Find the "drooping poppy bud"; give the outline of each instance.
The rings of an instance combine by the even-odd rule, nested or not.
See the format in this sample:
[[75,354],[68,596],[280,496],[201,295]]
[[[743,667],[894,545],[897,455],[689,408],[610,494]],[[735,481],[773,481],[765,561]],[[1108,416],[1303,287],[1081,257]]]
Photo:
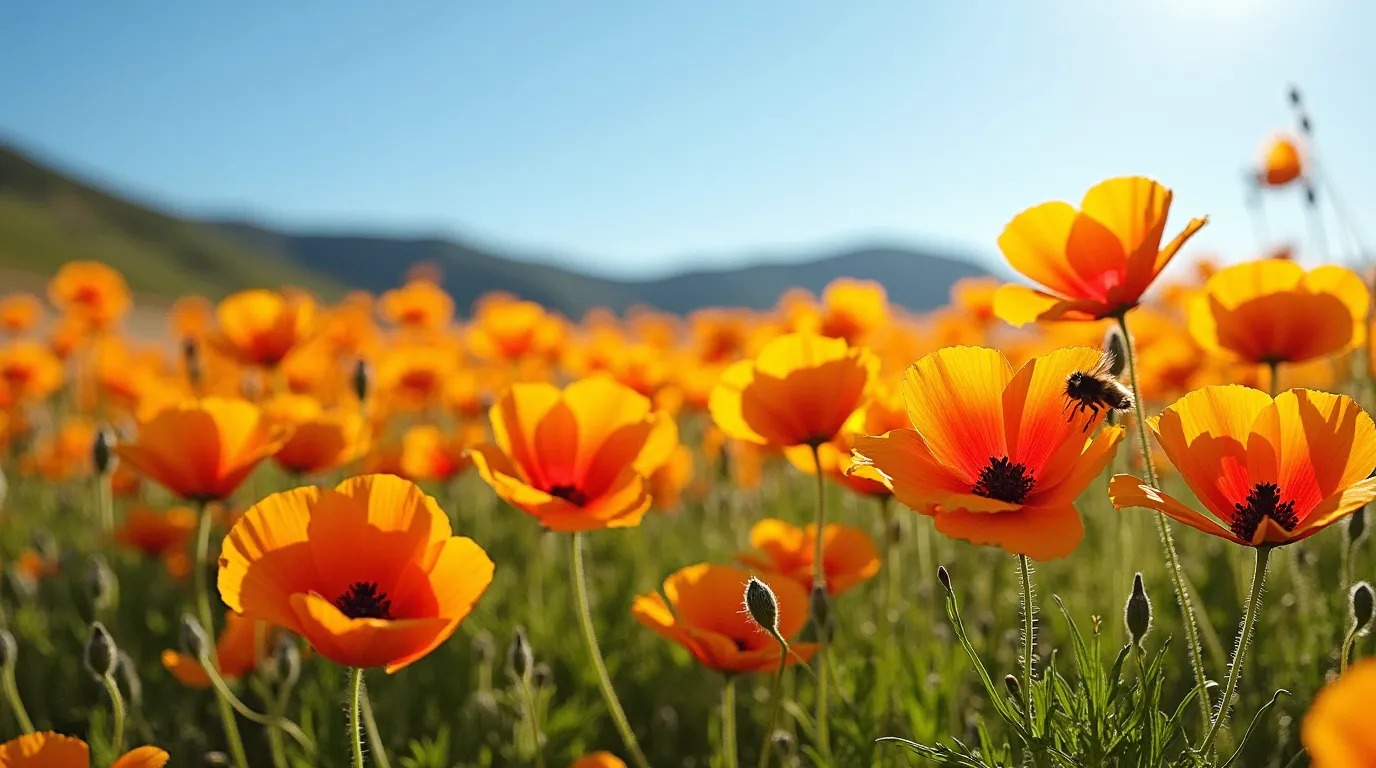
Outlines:
[[113,471],[117,463],[117,458],[115,452],[116,439],[112,430],[107,426],[102,425],[96,431],[92,447],[92,463],[97,475],[103,476]]
[[750,617],[764,630],[775,636],[779,635],[778,620],[778,606],[776,597],[770,587],[762,581],[752,576],[746,586],[744,597],[745,606]]
[[118,659],[118,649],[111,635],[102,623],[98,621],[92,624],[90,637],[85,647],[84,658],[88,670],[98,678],[106,678],[114,672]]
[[524,683],[529,683],[534,664],[533,653],[523,627],[518,626],[514,633],[508,653],[508,666],[514,678]]
[[1373,618],[1373,613],[1376,608],[1376,594],[1370,584],[1364,581],[1354,585],[1351,591],[1349,603],[1350,611],[1354,624],[1354,629],[1357,634],[1365,634],[1370,628]]
[[1142,575],[1139,571],[1135,576],[1132,592],[1126,603],[1124,611],[1124,621],[1132,644],[1140,648],[1151,627],[1152,617],[1152,609],[1150,600],[1145,591]]

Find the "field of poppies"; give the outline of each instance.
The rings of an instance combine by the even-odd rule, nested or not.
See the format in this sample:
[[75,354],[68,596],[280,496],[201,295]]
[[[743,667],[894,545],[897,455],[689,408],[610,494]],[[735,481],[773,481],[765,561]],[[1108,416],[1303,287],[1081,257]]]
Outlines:
[[[918,316],[889,305],[883,284],[839,279],[818,296],[791,291],[768,313],[723,307],[677,317],[649,310],[568,319],[516,296],[490,295],[462,314],[422,265],[405,286],[328,305],[286,287],[177,300],[158,339],[123,331],[133,301],[120,274],[95,260],[67,262],[42,296],[0,297],[0,447],[3,451],[0,612],[0,767],[18,766],[617,766],[1368,766],[1376,764],[1376,662],[1371,655],[1373,553],[1363,508],[1376,497],[1369,275],[1330,254],[1278,252],[1223,268],[1188,249],[1207,211],[1171,211],[1172,191],[1147,177],[1121,177],[1094,184],[1079,203],[1045,202],[1012,216],[997,245],[1027,285],[978,278],[955,285],[948,307]],[[1282,187],[1319,206],[1297,141],[1274,142],[1256,179],[1259,194]]]

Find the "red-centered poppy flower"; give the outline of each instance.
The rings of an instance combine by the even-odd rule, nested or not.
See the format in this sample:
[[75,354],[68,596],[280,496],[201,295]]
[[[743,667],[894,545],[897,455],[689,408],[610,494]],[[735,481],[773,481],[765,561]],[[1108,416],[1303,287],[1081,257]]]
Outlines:
[[898,429],[878,437],[856,437],[856,466],[850,471],[888,482],[898,500],[921,513],[933,515],[936,529],[948,536],[997,547],[1041,561],[1067,556],[1083,538],[1083,524],[1074,502],[1111,461],[1124,432],[1121,427],[1108,427],[1094,433],[1104,414],[1067,415],[1066,379],[1072,372],[1092,370],[1102,356],[1101,350],[1083,347],[1065,348],[1031,360],[1015,372],[999,351],[973,347],[952,347],[928,355],[909,368],[904,387],[912,429]]
[[1116,508],[1142,507],[1156,510],[1198,530],[1245,546],[1270,546],[1286,544],[1311,536],[1376,498],[1376,478],[1369,478],[1376,466],[1376,426],[1350,397],[1296,388],[1272,398],[1264,392],[1236,385],[1206,387],[1186,395],[1147,423],[1173,465],[1212,517],[1207,516],[1130,475],[1115,475],[1110,484],[1110,498]]
[[290,428],[290,437],[273,456],[274,462],[285,470],[297,474],[319,474],[341,467],[359,458],[367,448],[367,425],[361,413],[356,408],[341,408],[325,409],[316,398],[299,395],[278,395],[265,404],[264,410],[270,418]]
[[[750,545],[760,553],[744,553],[737,556],[738,561],[754,569],[777,572],[808,588],[812,585],[817,530],[814,523],[801,528],[773,518],[765,518],[751,528]],[[838,595],[871,578],[879,571],[881,564],[877,550],[868,534],[859,528],[837,524],[828,524],[823,531],[823,566],[828,594]]]
[[66,263],[51,280],[48,287],[49,297],[53,304],[68,317],[94,330],[107,329],[123,317],[132,306],[132,300],[123,276],[116,270],[100,262],[79,261]]
[[417,425],[410,428],[403,434],[399,461],[401,473],[409,479],[416,480],[448,481],[468,467],[470,463],[466,453],[470,448],[482,444],[487,438],[487,431],[480,423],[465,423],[448,432],[434,425]]
[[[38,732],[20,736],[0,745],[0,768],[90,768],[89,746],[80,739],[49,732]],[[167,752],[157,747],[142,746],[124,754],[113,762],[109,768],[163,768],[170,758]]]
[[677,510],[680,506],[682,493],[693,479],[694,471],[693,451],[687,446],[679,444],[675,449],[668,462],[653,472],[649,479],[654,509],[665,512]]
[[827,285],[822,294],[821,314],[817,331],[824,336],[844,339],[852,345],[860,344],[887,322],[889,315],[887,293],[882,285],[875,281],[838,278]]
[[1370,707],[1376,700],[1376,658],[1358,660],[1337,679],[1323,688],[1315,698],[1302,723],[1301,738],[1311,760],[1311,768],[1371,768],[1376,765],[1376,731],[1371,728]]
[[1304,173],[1304,164],[1298,144],[1295,140],[1284,136],[1276,136],[1270,140],[1264,148],[1259,176],[1259,181],[1266,186],[1284,186],[1302,177]]
[[42,322],[45,312],[43,303],[34,295],[27,293],[13,293],[0,298],[0,331],[13,335],[19,335],[30,331]]
[[272,495],[255,505],[235,524],[224,541],[219,564],[219,592],[229,608],[300,634],[323,656],[343,666],[366,668],[385,666],[390,674],[425,656],[449,638],[491,582],[494,563],[472,539],[454,536],[448,518],[438,504],[411,482],[390,475],[367,475],[346,480],[333,490],[308,486]]
[[570,764],[569,768],[626,768],[626,763],[608,751],[598,751],[581,757]]
[[140,425],[136,441],[121,441],[117,449],[121,459],[181,498],[198,502],[221,500],[229,496],[258,464],[276,452],[289,437],[289,431],[268,417],[256,405],[241,399],[210,397],[185,402],[161,411]]
[[216,308],[218,331],[210,338],[216,347],[245,364],[274,367],[308,336],[315,321],[315,303],[310,297],[299,293],[282,293],[260,289],[238,292],[222,300]]
[[[215,651],[218,671],[227,680],[239,679],[253,672],[261,660],[261,655],[268,647],[266,625],[262,631],[254,619],[229,611],[226,615],[226,622],[216,643]],[[209,676],[197,658],[170,649],[162,651],[161,660],[164,667],[184,685],[199,688],[209,687],[211,683]]]
[[1190,304],[1189,330],[1196,341],[1207,350],[1228,352],[1250,363],[1299,363],[1353,349],[1365,342],[1367,317],[1371,297],[1363,279],[1351,270],[1330,264],[1307,271],[1293,260],[1268,259],[1230,266],[1214,274]]
[[115,530],[114,537],[119,543],[146,556],[161,559],[170,575],[181,579],[190,573],[190,560],[187,553],[188,545],[197,525],[196,515],[190,508],[176,507],[162,513],[143,505],[136,505],[129,508],[120,527]]
[[444,290],[434,283],[426,280],[414,280],[402,287],[385,292],[379,300],[378,307],[381,316],[392,324],[414,331],[433,331],[447,326],[452,319],[454,311],[454,301]]
[[1207,218],[1195,218],[1170,242],[1161,247],[1173,193],[1150,178],[1126,177],[1107,180],[1088,190],[1078,211],[1065,202],[1045,203],[1022,212],[1008,224],[998,242],[1011,267],[1045,288],[1046,292],[1018,285],[1004,285],[994,296],[994,313],[1006,321],[1019,326],[1038,320],[1094,320],[1117,315],[1136,306],[1147,289],[1189,238],[1207,222]]
[[65,372],[60,359],[41,344],[30,341],[18,341],[0,349],[0,381],[6,386],[11,397],[21,401],[36,402],[44,400],[62,386],[65,378]]
[[187,295],[177,299],[168,312],[168,326],[173,338],[179,340],[201,340],[210,332],[214,321],[214,306],[209,299],[198,295]]
[[797,445],[819,445],[834,438],[854,411],[863,404],[878,373],[879,360],[865,348],[849,346],[844,340],[803,333],[783,335],[767,343],[753,360],[740,361],[725,370],[708,403],[714,421],[728,436],[758,444],[782,447]]
[[[663,584],[663,594],[655,592],[636,597],[631,608],[632,615],[642,624],[686,649],[701,663],[711,669],[734,673],[775,671],[782,660],[777,641],[754,623],[741,604],[751,573],[732,566],[699,563],[670,574]],[[808,617],[808,591],[789,579],[773,574],[758,574],[774,594],[778,605],[779,633],[790,641],[806,624]],[[789,665],[810,658],[817,648],[813,643],[789,643],[795,655],[790,655]]]
[[816,459],[810,447],[805,445],[790,447],[784,450],[785,457],[796,468],[808,474],[815,474],[818,459],[826,478],[862,495],[887,498],[892,492],[884,482],[849,472],[854,463],[853,451],[856,437],[864,435],[881,435],[891,430],[905,428],[910,425],[900,388],[884,385],[876,387],[869,401],[852,415],[834,439],[817,447]]
[[649,399],[602,374],[570,384],[562,390],[547,383],[516,384],[491,408],[490,419],[495,444],[476,445],[469,453],[480,475],[506,502],[536,517],[546,528],[565,532],[637,526],[652,502],[649,476],[669,460],[678,441],[676,424],[668,414],[654,410]]

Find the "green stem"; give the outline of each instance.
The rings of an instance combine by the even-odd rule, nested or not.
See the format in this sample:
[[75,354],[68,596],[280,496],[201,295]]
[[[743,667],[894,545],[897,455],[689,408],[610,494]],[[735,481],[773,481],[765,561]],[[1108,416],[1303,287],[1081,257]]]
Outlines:
[[[829,701],[828,669],[825,661],[829,640],[829,626],[818,624],[818,646],[815,656],[817,662],[816,715],[816,736],[821,754],[829,757]],[[814,464],[817,497],[815,545],[813,568],[813,589],[827,590],[824,554],[826,515],[826,485],[820,457],[819,445],[811,445]]]
[[375,763],[380,768],[390,768],[390,762],[386,754],[367,688],[365,683],[361,692],[361,711],[370,749]]
[[[1207,677],[1204,667],[1198,627],[1193,607],[1170,527],[1162,513],[1156,513],[1155,519],[1176,598],[1182,613],[1188,651],[1193,669],[1196,687],[1200,691],[1199,702],[1204,723],[1208,724],[1211,718],[1206,685]],[[1160,488],[1151,455],[1144,409],[1136,369],[1134,347],[1124,311],[1116,316],[1123,338],[1123,344],[1133,391],[1134,418],[1147,481],[1152,488]]]
[[[209,637],[216,637],[207,581],[210,535],[212,525],[211,514],[208,504],[203,501],[198,504],[198,525],[194,566],[194,586],[198,619]],[[239,768],[248,768],[248,760],[231,706],[222,693],[218,698],[218,707],[225,734],[234,763]],[[218,671],[218,659],[216,653],[208,653],[209,666]]]
[[787,643],[781,635],[775,633],[774,638],[780,644],[781,654],[778,668],[775,673],[771,693],[771,711],[759,757],[758,768],[768,768],[772,749],[773,736],[777,726],[779,714],[782,708],[783,686],[783,680],[789,657],[790,650]]
[[1340,667],[1340,674],[1345,673],[1347,671],[1358,634],[1358,627],[1355,623],[1346,635],[1342,647]]
[[1035,641],[1035,607],[1033,601],[1033,592],[1031,584],[1031,570],[1027,556],[1019,554],[1019,570],[1022,592],[1023,634],[1022,662],[1023,684],[1023,707],[1029,735],[1035,737],[1036,733],[1033,706],[1033,652]]
[[725,679],[722,694],[722,746],[725,758],[724,762],[725,768],[737,768],[738,764],[736,725],[736,712],[735,679],[733,675],[728,674]]
[[535,697],[531,684],[527,676],[521,676],[521,690],[527,714],[534,753],[534,760],[536,768],[544,768],[545,763],[543,753],[539,714]]
[[112,742],[114,755],[119,755],[123,753],[124,736],[126,716],[122,695],[112,675],[107,674],[101,676],[101,682],[110,696],[113,713],[113,731]]
[[4,694],[10,705],[21,731],[25,734],[31,734],[35,732],[34,726],[29,716],[18,691],[13,665],[9,664],[3,668],[3,682]]
[[571,537],[572,563],[572,577],[580,625],[591,661],[597,674],[603,697],[624,744],[638,768],[648,768],[649,764],[642,751],[613,687],[598,644],[589,606],[582,550],[582,533],[576,532]]
[[112,480],[112,472],[103,472],[97,478],[97,485],[98,501],[102,530],[107,534],[113,533],[114,527],[114,510]]
[[1267,363],[1269,371],[1269,394],[1274,399],[1277,395],[1279,391],[1279,385],[1280,365],[1279,361],[1270,361]]
[[352,755],[352,764],[354,768],[364,768],[364,763],[360,717],[360,705],[363,683],[363,668],[351,668],[350,673],[349,730],[349,738]]
[[1256,547],[1256,561],[1248,603],[1217,715],[1197,752],[1201,754],[1207,754],[1228,713],[1259,612],[1266,575],[1267,563],[1272,547],[1268,546]]
[[[226,706],[232,708],[231,715],[236,712],[250,721],[265,727],[279,729],[290,736],[308,752],[314,752],[314,744],[294,722],[280,715],[273,714],[261,715],[250,708],[239,699],[228,686],[216,666],[212,664],[208,654],[202,654],[199,660],[219,698]],[[284,709],[287,697],[290,693],[290,689],[285,689],[276,709]]]

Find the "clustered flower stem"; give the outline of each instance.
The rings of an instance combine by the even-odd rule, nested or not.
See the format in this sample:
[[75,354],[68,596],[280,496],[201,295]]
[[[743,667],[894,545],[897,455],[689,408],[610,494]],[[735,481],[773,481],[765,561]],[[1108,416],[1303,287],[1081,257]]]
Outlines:
[[[830,757],[828,699],[829,695],[828,672],[826,661],[830,627],[818,625],[818,646],[815,656],[817,663],[816,712],[816,736],[820,753]],[[814,589],[826,590],[826,578],[824,557],[826,514],[826,485],[818,445],[811,445],[816,480],[817,496],[815,542],[813,569]]]
[[639,744],[613,687],[600,650],[590,612],[582,550],[582,534],[575,532],[571,538],[571,571],[580,625],[591,661],[596,671],[604,699],[624,744],[638,768],[649,768],[649,764]]
[[259,725],[287,734],[309,753],[314,753],[314,744],[294,722],[278,713],[285,709],[286,701],[290,693],[289,687],[284,690],[268,715],[259,714],[247,706],[232,691],[208,655],[203,653],[198,660],[206,673],[220,700],[232,708],[232,712],[237,712],[246,719]]
[[758,768],[768,768],[772,751],[772,742],[774,733],[778,723],[779,714],[782,708],[783,686],[783,680],[790,653],[790,649],[786,640],[776,632],[772,632],[774,639],[779,643],[781,653],[778,667],[775,672],[771,692],[771,710],[760,753]]
[[725,768],[738,768],[737,739],[735,676],[728,674],[725,679],[722,692],[722,744]]
[[31,734],[35,732],[34,726],[28,714],[18,690],[13,665],[7,663],[0,672],[0,679],[3,683],[4,695],[12,710],[20,730],[25,734]]
[[1023,706],[1028,734],[1035,737],[1035,716],[1033,709],[1032,681],[1033,677],[1033,654],[1035,642],[1035,636],[1033,592],[1031,584],[1031,569],[1027,555],[1018,555],[1019,569],[1022,592],[1023,634],[1022,642]]
[[[211,525],[211,512],[208,504],[203,501],[198,503],[198,525],[194,569],[194,583],[197,617],[208,636],[213,637],[215,632],[207,581],[207,571]],[[239,768],[248,768],[248,760],[231,706],[224,694],[217,687],[217,698],[219,713],[234,764]],[[211,652],[203,662],[207,668],[214,668],[218,673],[218,659]]]
[[[1166,559],[1168,570],[1177,601],[1181,608],[1188,650],[1198,691],[1206,691],[1207,678],[1204,668],[1199,632],[1185,576],[1181,567],[1170,527],[1162,513],[1154,515]],[[1124,311],[1116,316],[1123,338],[1123,344],[1133,395],[1134,419],[1147,481],[1154,488],[1159,488],[1159,482],[1153,465],[1134,352],[1134,347]],[[1208,724],[1211,717],[1207,694],[1201,693],[1199,700],[1204,723]]]
[[360,717],[360,703],[363,685],[363,669],[357,667],[350,669],[349,731],[349,737],[352,754],[352,764],[354,768],[364,768],[364,763]]
[[112,674],[103,674],[100,679],[110,698],[113,714],[113,732],[111,742],[113,746],[113,753],[117,755],[123,753],[126,713],[122,696]]
[[523,676],[520,681],[521,694],[523,705],[527,711],[527,718],[532,742],[534,765],[538,768],[544,768],[545,763],[543,754],[542,739],[539,716],[539,711],[530,680]]
[[1259,612],[1266,575],[1267,564],[1272,546],[1261,546],[1256,548],[1256,560],[1248,603],[1217,715],[1196,752],[1207,755],[1223,723],[1227,719],[1228,713]]
[[[365,682],[361,694],[361,712],[371,753],[378,768],[390,768],[390,762],[386,754]],[[537,768],[541,768],[541,764],[538,758],[539,754],[537,750]]]

